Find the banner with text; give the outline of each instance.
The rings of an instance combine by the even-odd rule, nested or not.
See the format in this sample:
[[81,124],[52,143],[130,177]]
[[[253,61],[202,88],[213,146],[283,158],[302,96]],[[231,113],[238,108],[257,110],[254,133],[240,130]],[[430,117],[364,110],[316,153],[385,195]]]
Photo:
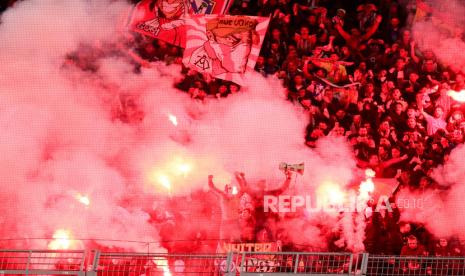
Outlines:
[[253,71],[269,22],[269,18],[264,17],[244,16],[233,16],[206,15],[202,16],[192,16],[186,19],[186,28],[187,42],[183,60],[184,65],[199,72],[208,74],[212,77],[234,82],[239,84],[243,84],[244,78],[244,74],[249,71]]

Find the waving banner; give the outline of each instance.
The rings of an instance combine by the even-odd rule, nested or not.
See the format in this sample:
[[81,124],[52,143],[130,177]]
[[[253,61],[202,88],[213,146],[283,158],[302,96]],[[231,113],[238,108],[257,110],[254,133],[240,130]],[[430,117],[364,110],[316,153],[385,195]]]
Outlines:
[[185,43],[185,39],[184,18],[190,10],[188,2],[184,0],[143,0],[134,7],[129,24],[129,28],[134,31],[144,35],[159,39],[176,46],[184,47]]
[[134,7],[128,25],[129,29],[147,36],[162,40],[176,46],[185,47],[186,41],[185,19],[188,14],[224,14],[228,9],[233,0],[143,0]]
[[[269,243],[224,243],[220,244],[219,253],[225,254],[230,252],[239,253],[233,259],[229,270],[236,273],[236,275],[240,275],[241,272],[251,272],[255,273],[262,272],[276,272],[276,268],[280,267],[280,261],[283,261],[283,257],[278,259],[276,254],[270,254],[270,252],[278,252],[278,245],[274,241]],[[225,260],[217,266],[220,268],[220,272],[226,272],[227,266]],[[241,254],[245,252],[255,252],[253,253],[249,253]],[[254,254],[254,253],[264,252],[262,254]],[[238,270],[242,265],[242,271]]]
[[253,71],[269,22],[269,18],[262,17],[244,16],[197,15],[186,19],[186,28],[187,42],[183,60],[184,65],[202,73],[210,74],[213,77],[242,84],[245,71]]

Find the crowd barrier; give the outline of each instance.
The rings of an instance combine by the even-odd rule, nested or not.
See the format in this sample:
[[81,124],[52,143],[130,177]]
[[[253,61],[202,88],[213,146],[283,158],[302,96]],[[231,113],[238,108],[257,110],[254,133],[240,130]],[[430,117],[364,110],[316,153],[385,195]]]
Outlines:
[[370,255],[366,253],[359,254],[345,253],[314,253],[292,252],[248,252],[221,254],[175,254],[141,253],[125,253],[103,252],[96,250],[89,251],[69,250],[0,250],[0,275],[52,275],[105,276],[178,276],[182,275],[241,276],[258,276],[267,275],[282,276],[296,274],[301,275],[324,276],[409,276],[413,275],[450,276],[465,276],[465,257],[414,257]]
[[465,276],[465,257],[414,257],[392,256],[384,256],[368,255],[365,273],[366,276],[374,276],[378,275],[389,276],[413,275],[438,276],[446,275],[449,276]]
[[2,249],[0,252],[0,274],[7,275],[84,275],[87,270],[86,263],[89,251],[69,250],[64,251],[58,250],[8,250]]

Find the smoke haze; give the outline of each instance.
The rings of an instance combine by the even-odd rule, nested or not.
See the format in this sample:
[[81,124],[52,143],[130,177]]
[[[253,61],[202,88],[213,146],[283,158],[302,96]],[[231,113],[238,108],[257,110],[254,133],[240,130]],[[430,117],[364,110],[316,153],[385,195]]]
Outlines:
[[[89,72],[65,64],[65,57],[74,51],[86,52],[84,45],[99,47],[122,40],[120,23],[130,6],[122,1],[75,1],[32,0],[20,2],[3,14],[0,26],[0,124],[2,131],[0,138],[0,209],[2,213],[2,236],[6,238],[50,238],[57,229],[68,229],[72,238],[117,240],[155,241],[159,239],[158,228],[149,222],[152,207],[172,196],[185,195],[192,191],[206,188],[207,175],[213,174],[219,188],[232,181],[233,171],[243,171],[250,183],[266,178],[268,188],[278,187],[285,178],[278,168],[279,162],[305,163],[305,174],[292,183],[290,193],[311,194],[321,183],[330,182],[344,187],[352,180],[355,167],[351,149],[343,139],[331,138],[321,139],[315,151],[306,147],[303,140],[307,119],[302,111],[285,100],[282,86],[278,81],[251,74],[241,93],[221,100],[210,100],[204,104],[193,101],[188,96],[173,88],[173,83],[181,77],[180,66],[157,63],[134,74],[133,66],[126,57],[96,57],[96,71]],[[111,113],[122,94],[134,96],[145,117],[140,124],[127,124],[112,118]],[[306,231],[301,235],[294,235],[293,240],[301,243],[313,239],[316,246],[324,245],[322,236],[316,231]],[[338,226],[337,219],[324,221],[308,217],[308,222],[315,230],[317,224],[326,223],[329,228]],[[18,246],[46,247],[42,241],[35,241],[33,245],[26,241]],[[191,228],[205,228],[205,221],[192,221]],[[178,125],[174,125],[169,119],[170,115],[176,117]],[[89,204],[79,200],[84,196],[88,198]]]

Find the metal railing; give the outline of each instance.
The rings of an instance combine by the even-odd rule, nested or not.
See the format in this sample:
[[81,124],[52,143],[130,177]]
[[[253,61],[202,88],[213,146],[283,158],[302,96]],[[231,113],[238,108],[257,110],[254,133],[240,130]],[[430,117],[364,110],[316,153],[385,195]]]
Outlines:
[[166,276],[195,275],[204,276],[208,275],[215,276],[255,276],[270,275],[281,276],[294,274],[303,275],[317,275],[334,276],[338,275],[355,276],[403,276],[412,275],[451,276],[465,276],[465,257],[424,257],[386,256],[364,254],[339,253],[268,252],[246,252],[222,254],[173,254],[151,253],[117,253],[96,251],[50,250],[0,250],[0,275],[47,275],[112,276],[137,276],[141,275],[150,276],[155,275]]
[[366,274],[368,276],[375,276],[379,275],[388,276],[415,275],[423,275],[440,276],[444,275],[451,276],[461,276],[465,275],[465,257],[421,257],[393,256],[381,256],[371,255],[367,257]]
[[86,270],[85,264],[86,260],[86,251],[78,251],[68,250],[64,251],[52,250],[0,250],[0,274],[14,274],[18,275],[30,274],[43,275],[52,274],[57,275],[61,274],[70,275],[84,275]]
[[229,263],[227,255],[216,254],[210,255],[182,254],[161,254],[139,253],[115,253],[99,252],[96,257],[97,266],[93,270],[100,276],[114,276],[131,274],[136,275],[162,275],[166,276],[183,275],[214,275],[216,272],[219,276],[221,271],[225,272],[228,270],[225,266]]
[[350,275],[354,271],[358,264],[359,256],[348,253],[293,253],[273,252],[274,253],[251,252],[233,253],[232,260],[233,263],[232,267],[237,267],[236,271],[243,275],[257,275],[265,273],[281,274],[322,275]]

